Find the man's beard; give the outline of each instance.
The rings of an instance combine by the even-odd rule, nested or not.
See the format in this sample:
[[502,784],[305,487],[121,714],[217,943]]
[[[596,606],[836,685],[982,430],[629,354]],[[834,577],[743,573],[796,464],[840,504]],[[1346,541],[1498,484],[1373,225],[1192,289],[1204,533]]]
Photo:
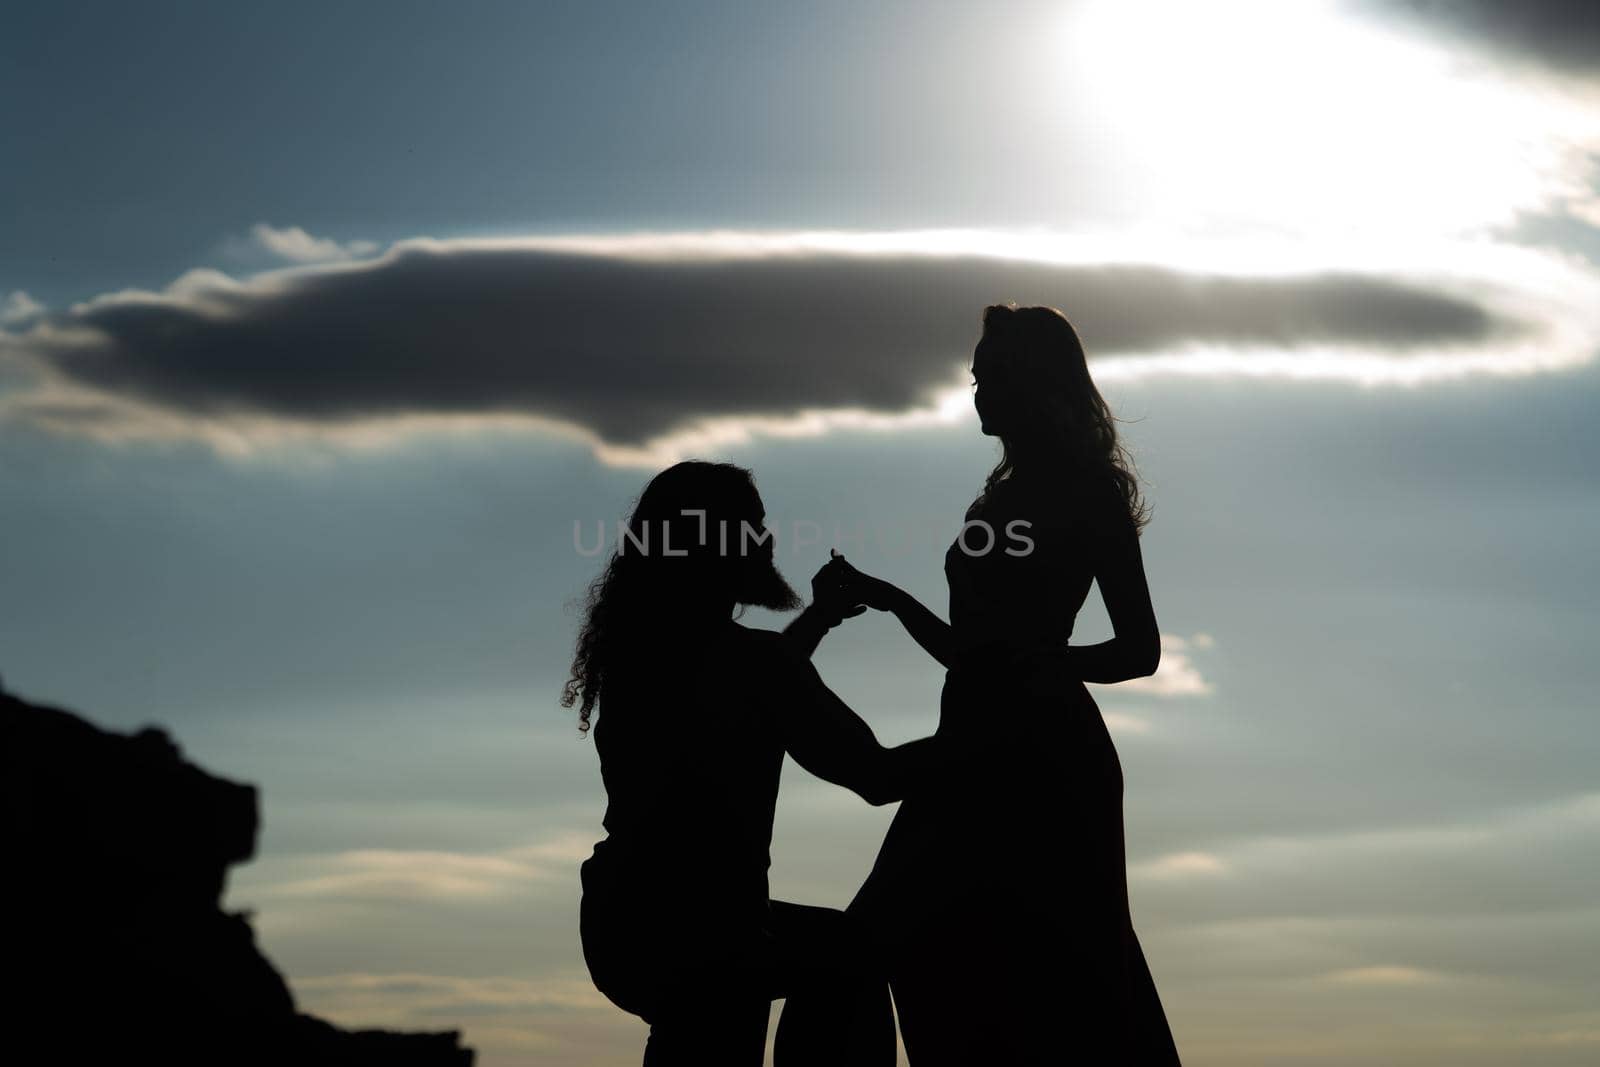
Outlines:
[[737,599],[739,603],[776,611],[790,611],[803,607],[803,600],[777,569],[774,561],[769,556],[751,559],[742,577],[741,585]]

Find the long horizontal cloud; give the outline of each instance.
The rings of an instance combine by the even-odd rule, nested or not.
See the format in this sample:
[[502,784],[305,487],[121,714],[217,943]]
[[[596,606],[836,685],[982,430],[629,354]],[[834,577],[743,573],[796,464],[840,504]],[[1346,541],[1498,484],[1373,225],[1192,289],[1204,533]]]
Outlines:
[[[408,241],[371,260],[269,272],[241,282],[214,271],[193,271],[161,293],[122,292],[33,318],[26,331],[0,335],[0,352],[43,371],[50,388],[10,402],[37,422],[93,434],[140,416],[173,433],[191,424],[280,422],[311,427],[429,418],[527,417],[575,429],[611,448],[637,449],[716,420],[792,420],[806,413],[852,411],[892,417],[930,405],[961,376],[985,304],[1007,300],[1058,305],[1076,322],[1102,374],[1238,372],[1361,379],[1434,375],[1430,360],[1477,359],[1490,371],[1517,372],[1513,350],[1541,325],[1469,292],[1356,270],[1250,276],[1136,263],[1056,262],[893,243],[865,250],[859,241],[792,243],[691,235],[630,241],[569,239]],[[1352,360],[1349,373],[1319,360],[1332,350],[1364,352],[1380,369]]]
[[1266,836],[1208,843],[1206,847],[1135,863],[1129,870],[1142,898],[1163,912],[1213,919],[1261,918],[1272,914],[1330,917],[1373,915],[1518,914],[1590,907],[1594,903],[1590,875],[1600,857],[1600,793],[1587,792],[1539,804],[1501,810],[1474,821],[1295,836]]
[[[513,894],[557,875],[568,876],[587,855],[592,842],[584,835],[571,833],[549,840],[483,853],[380,849],[352,850],[325,857],[306,857],[297,864],[304,869],[296,876],[273,883],[255,885],[252,891],[257,898],[311,897],[316,899],[397,900],[472,900]],[[294,865],[280,860],[280,866]]]

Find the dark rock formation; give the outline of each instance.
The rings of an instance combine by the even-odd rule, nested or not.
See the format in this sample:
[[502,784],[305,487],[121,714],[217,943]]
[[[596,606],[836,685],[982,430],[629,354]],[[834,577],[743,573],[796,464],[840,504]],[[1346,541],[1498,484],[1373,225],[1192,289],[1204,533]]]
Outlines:
[[149,727],[130,735],[107,732],[60,708],[35,706],[0,691],[0,790],[6,857],[3,883],[5,968],[13,977],[0,1056],[15,1064],[89,1064],[143,1062],[177,1065],[301,1065],[470,1067],[474,1053],[458,1044],[459,1032],[395,1033],[377,1030],[349,1031],[298,1012],[287,984],[256,945],[248,914],[224,912],[220,905],[228,867],[253,857],[258,827],[258,797],[255,787],[218,778],[187,762],[165,732]]

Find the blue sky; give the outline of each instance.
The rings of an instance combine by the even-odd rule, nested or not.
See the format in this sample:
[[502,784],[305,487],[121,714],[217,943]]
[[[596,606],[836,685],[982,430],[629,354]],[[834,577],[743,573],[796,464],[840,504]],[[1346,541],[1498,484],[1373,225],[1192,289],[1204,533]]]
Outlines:
[[[802,586],[837,536],[854,561],[943,607],[941,553],[995,454],[967,410],[964,370],[983,303],[1006,298],[1057,304],[1080,326],[1156,508],[1144,551],[1167,652],[1156,680],[1096,690],[1124,763],[1133,912],[1186,1063],[1590,1064],[1600,1043],[1597,756],[1595,630],[1600,378],[1600,35],[1580,5],[1458,5],[1448,20],[1420,4],[1307,3],[984,5],[520,5],[40,6],[7,15],[0,92],[18,102],[0,133],[0,479],[0,673],[9,689],[119,728],[161,722],[209,770],[263,786],[261,854],[229,886],[306,1008],[353,1025],[462,1029],[485,1065],[632,1063],[643,1031],[589,986],[576,939],[576,865],[601,830],[596,759],[557,702],[590,559],[574,549],[573,524],[615,523],[655,468],[685,454],[727,458],[756,470],[790,581]],[[779,808],[773,891],[808,902],[844,904],[865,872],[889,816],[788,767]],[[930,730],[941,676],[887,618],[864,616],[827,638],[818,667],[887,741]],[[1105,636],[1105,615],[1092,596],[1077,637]]]

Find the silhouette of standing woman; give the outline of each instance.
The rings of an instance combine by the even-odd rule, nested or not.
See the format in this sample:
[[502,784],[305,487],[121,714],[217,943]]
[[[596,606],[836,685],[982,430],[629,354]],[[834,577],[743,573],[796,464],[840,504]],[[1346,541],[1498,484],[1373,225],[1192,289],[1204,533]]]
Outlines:
[[[930,788],[908,794],[890,827],[873,870],[849,909],[882,945],[908,1055],[915,1067],[1076,1063],[1129,1067],[1180,1063],[1170,1029],[1132,924],[1127,891],[1122,805],[1123,777],[1116,750],[1085,682],[1112,683],[1154,673],[1161,647],[1138,544],[1147,511],[1108,407],[1092,382],[1081,343],[1065,316],[1050,307],[987,307],[971,368],[983,434],[999,437],[1004,450],[945,557],[950,617],[948,624],[896,586],[844,566],[843,599],[893,612],[918,643],[947,669],[936,736],[960,740],[1003,735],[1004,744],[956,745],[971,758]],[[1075,616],[1097,581],[1115,632],[1112,640],[1069,647]]]

